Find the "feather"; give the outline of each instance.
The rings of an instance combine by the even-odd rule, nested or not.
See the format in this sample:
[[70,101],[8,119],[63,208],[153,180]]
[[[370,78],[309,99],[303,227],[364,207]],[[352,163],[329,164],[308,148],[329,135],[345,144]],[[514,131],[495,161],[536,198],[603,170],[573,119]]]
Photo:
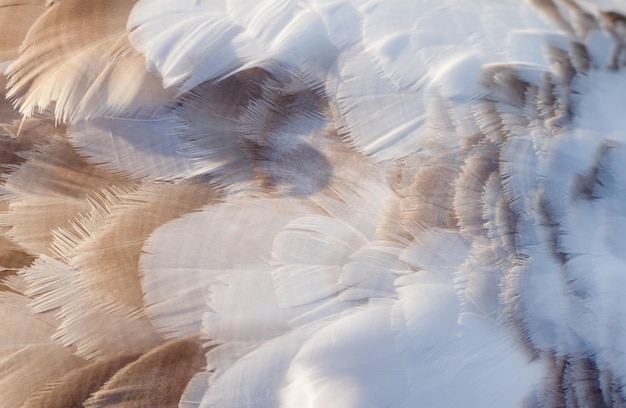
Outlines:
[[[2,327],[0,338],[0,375],[2,379],[0,386],[3,394],[2,401],[6,407],[20,407],[32,395],[44,387],[46,383],[81,365],[81,359],[73,356],[71,351],[48,340],[56,325],[55,319],[49,315],[34,315],[28,306],[30,299],[22,294],[2,292],[0,296],[0,312]],[[47,364],[40,364],[41,361],[47,361]]]
[[[20,117],[18,113],[14,110],[9,100],[6,99],[3,91],[0,97],[0,123],[10,123]],[[0,74],[0,89],[5,89],[7,81],[6,75]],[[6,134],[3,129],[1,134]]]
[[69,141],[79,154],[88,162],[106,171],[127,179],[138,180],[177,180],[190,178],[203,173],[203,169],[193,165],[190,154],[183,154],[184,141],[172,134],[173,123],[170,115],[164,113],[161,117],[155,118],[133,117],[101,117],[77,122],[68,128]]
[[[123,186],[127,184],[115,177],[104,173],[84,162],[63,136],[63,129],[53,127],[51,123],[44,119],[33,119],[21,126],[26,136],[19,137],[23,142],[11,143],[15,146],[17,163],[6,162],[12,166],[24,161],[19,167],[13,167],[2,187],[2,198],[10,202],[8,212],[0,215],[2,225],[10,227],[9,236],[33,254],[45,253],[51,256],[52,230],[60,227],[71,228],[71,222],[74,217],[88,212],[91,206],[87,197],[96,195],[108,186],[114,185]],[[23,148],[29,146],[29,151]]]
[[[136,113],[152,113],[159,109],[169,94],[162,90],[159,79],[145,70],[143,57],[130,47],[125,34],[126,19],[135,1],[95,2],[85,3],[78,1],[64,0],[53,4],[36,22],[29,31],[24,41],[20,56],[7,70],[9,80],[7,96],[16,102],[21,113],[29,116],[38,110],[47,109],[51,102],[56,102],[54,109],[57,121],[71,122],[96,116],[116,114],[121,112]],[[129,74],[133,79],[130,83],[124,79]]]
[[167,343],[155,349],[127,365],[120,370],[84,403],[84,407],[126,407],[126,408],[151,406],[176,407],[185,387],[192,376],[201,369],[204,363],[204,352],[195,339],[182,339]]
[[123,356],[119,357],[114,357],[104,361],[92,362],[69,372],[60,378],[46,385],[46,388],[27,400],[23,407],[26,408],[42,408],[63,406],[66,407],[82,407],[84,401],[88,399],[89,395],[95,392],[119,370],[136,359],[136,356]]
[[37,18],[45,11],[43,0],[3,0],[0,4],[2,11],[0,14],[0,24],[3,28],[3,35],[0,41],[0,64],[7,61],[11,61],[15,59],[19,56],[19,49],[22,42],[28,31]]
[[0,0],[0,120],[0,405],[10,407],[84,406],[89,407],[380,407],[623,406],[626,399],[624,278],[626,209],[626,157],[623,116],[626,9],[616,0],[504,0],[497,2],[478,0],[197,0],[32,1]]
[[183,5],[167,0],[159,1],[158,13],[154,12],[154,3],[140,0],[129,18],[130,39],[134,46],[146,55],[151,63],[163,77],[165,87],[178,86],[187,91],[204,82],[220,80],[233,74],[242,69],[285,65],[304,72],[309,64],[325,67],[327,55],[333,56],[332,46],[318,15],[294,1],[264,2],[232,1],[221,4],[217,0]]

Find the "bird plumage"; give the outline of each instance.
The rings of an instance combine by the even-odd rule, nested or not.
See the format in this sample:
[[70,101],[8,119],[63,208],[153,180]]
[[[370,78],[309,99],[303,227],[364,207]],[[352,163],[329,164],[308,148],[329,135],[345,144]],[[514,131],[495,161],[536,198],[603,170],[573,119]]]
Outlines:
[[0,102],[0,404],[5,407],[379,407],[624,406],[626,310],[621,299],[625,249],[620,236],[626,221],[623,120],[624,88],[624,7],[619,2],[571,0],[486,1],[376,0],[22,1],[0,1],[0,85],[7,88]]

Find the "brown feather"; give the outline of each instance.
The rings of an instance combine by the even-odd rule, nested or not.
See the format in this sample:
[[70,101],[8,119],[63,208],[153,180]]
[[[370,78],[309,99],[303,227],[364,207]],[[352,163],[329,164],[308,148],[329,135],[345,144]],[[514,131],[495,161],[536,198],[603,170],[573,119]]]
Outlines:
[[28,399],[22,408],[82,408],[85,401],[107,381],[123,367],[137,359],[138,355],[131,355],[129,356],[116,356],[103,361],[94,362],[76,369],[47,385],[43,391]]
[[[0,0],[0,26],[2,29],[2,35],[0,35],[0,63],[16,59],[19,54],[19,48],[30,27],[45,10],[44,4],[44,0]],[[0,106],[0,112],[2,111]]]
[[[133,114],[139,112],[154,113],[173,95],[173,91],[163,91],[160,79],[146,70],[144,58],[130,46],[126,34],[126,20],[135,0],[90,1],[64,0],[54,3],[34,24],[26,37],[20,57],[6,72],[10,79],[8,96],[17,102],[22,113],[29,115],[38,110],[45,109],[56,100],[55,112],[59,121],[74,121],[102,114]],[[128,82],[129,77],[135,80]]]
[[191,339],[183,339],[167,343],[145,355],[120,371],[85,403],[85,407],[94,408],[98,407],[115,408],[143,408],[148,407],[173,408],[178,407],[180,397],[191,378],[206,365],[205,352],[198,341]]

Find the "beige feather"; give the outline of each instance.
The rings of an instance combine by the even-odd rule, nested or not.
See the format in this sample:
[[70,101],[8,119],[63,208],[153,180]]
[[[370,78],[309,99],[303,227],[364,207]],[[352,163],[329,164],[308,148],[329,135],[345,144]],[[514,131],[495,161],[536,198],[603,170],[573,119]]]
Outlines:
[[17,59],[20,46],[29,29],[38,17],[45,11],[44,0],[0,0],[0,27],[2,27],[2,34],[0,37],[0,67],[3,62]]
[[17,162],[12,165],[25,161],[18,167],[13,169],[6,177],[0,199],[11,200],[7,214],[0,214],[0,223],[11,228],[7,235],[33,254],[43,253],[51,255],[52,231],[58,227],[72,228],[71,222],[76,216],[89,212],[92,207],[87,197],[96,197],[99,192],[107,187],[128,185],[125,181],[106,173],[87,163],[79,156],[63,136],[64,129],[54,127],[50,121],[43,119],[30,119],[21,126],[21,136],[14,135],[19,141],[13,145],[14,153],[9,152],[8,164],[12,164],[11,159]]
[[29,284],[27,295],[33,299],[33,310],[38,313],[54,313],[61,323],[50,339],[73,349],[75,354],[86,359],[105,359],[111,355],[144,353],[164,341],[147,319],[138,313],[122,315],[115,315],[104,305],[98,305],[80,286],[74,270],[66,264],[56,259],[41,255],[29,268],[23,269],[19,272]]
[[71,350],[53,343],[36,344],[31,341],[31,345],[23,345],[8,356],[0,360],[0,391],[4,408],[19,408],[32,395],[39,391],[49,382],[58,378],[67,372],[80,366],[83,360],[73,355]]
[[56,100],[55,110],[56,120],[74,122],[78,120],[105,114],[134,114],[141,113],[152,114],[171,98],[172,92],[163,91],[160,79],[146,70],[143,57],[130,46],[125,33],[127,17],[135,1],[131,0],[96,1],[65,0],[55,3],[33,25],[25,39],[19,59],[8,68],[9,84],[8,97],[15,101],[19,107],[20,112],[28,116],[39,110],[45,109]]
[[56,319],[50,314],[42,314],[34,315],[29,307],[30,299],[19,294],[5,292],[0,294],[0,394],[3,408],[20,407],[26,399],[43,387],[48,382],[81,365],[83,360],[74,356],[71,349],[63,347],[50,341],[49,337],[54,332],[56,325]]
[[118,372],[108,383],[97,392],[85,403],[85,407],[92,408],[142,408],[149,407],[174,408],[179,406],[179,400],[188,382],[197,373],[206,365],[205,352],[196,339],[182,339],[167,343],[145,355]]
[[73,370],[67,374],[49,384],[41,391],[26,401],[22,408],[82,408],[85,401],[123,367],[137,359],[138,355],[131,355],[129,356],[116,356],[103,361],[93,362]]
[[140,283],[139,268],[139,260],[144,243],[148,237],[157,227],[184,214],[202,207],[215,197],[215,192],[207,182],[192,182],[184,184],[157,183],[144,185],[135,192],[108,198],[82,219],[77,222],[77,229],[83,233],[74,245],[71,231],[59,231],[55,240],[55,247],[62,257],[76,272],[76,284],[80,286],[87,297],[89,302],[123,315],[136,313],[143,308],[143,294]]
[[89,358],[104,358],[111,353],[142,353],[164,341],[144,315],[143,308],[143,296],[138,269],[139,260],[144,242],[153,230],[164,223],[202,206],[214,197],[214,193],[209,184],[196,182],[184,184],[157,183],[143,185],[136,191],[119,191],[102,196],[98,203],[91,201],[92,210],[74,221],[72,229],[60,228],[54,232],[53,249],[61,261],[40,258],[33,267],[20,271],[32,287],[29,294],[34,298],[36,311],[57,310],[62,323],[54,338],[64,344],[77,346],[77,354]]
[[457,225],[453,202],[454,194],[454,183],[460,172],[460,164],[456,152],[445,152],[430,158],[420,160],[418,153],[408,157],[407,164],[400,169],[398,176],[400,206],[397,210],[400,217],[399,225],[426,228],[456,229]]

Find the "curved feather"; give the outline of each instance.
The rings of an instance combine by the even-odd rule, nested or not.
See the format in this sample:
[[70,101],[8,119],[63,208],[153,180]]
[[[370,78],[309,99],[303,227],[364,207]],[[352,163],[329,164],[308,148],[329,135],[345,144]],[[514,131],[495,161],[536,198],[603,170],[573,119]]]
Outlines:
[[[132,0],[120,0],[113,2],[85,2],[65,0],[53,4],[31,27],[24,41],[19,59],[8,68],[8,97],[15,101],[21,113],[29,116],[37,111],[46,109],[53,101],[56,121],[73,122],[81,119],[122,113],[154,113],[168,99],[169,93],[162,90],[159,78],[145,71],[143,57],[134,50],[127,41],[125,30],[127,16],[134,4]],[[133,81],[126,81],[129,76]]]

